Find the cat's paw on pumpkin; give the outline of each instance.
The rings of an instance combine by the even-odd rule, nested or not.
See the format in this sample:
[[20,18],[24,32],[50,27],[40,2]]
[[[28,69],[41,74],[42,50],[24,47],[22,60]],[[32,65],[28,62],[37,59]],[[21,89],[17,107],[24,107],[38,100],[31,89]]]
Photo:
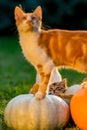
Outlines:
[[46,94],[44,94],[40,91],[38,91],[35,95],[36,99],[40,100],[44,98]]

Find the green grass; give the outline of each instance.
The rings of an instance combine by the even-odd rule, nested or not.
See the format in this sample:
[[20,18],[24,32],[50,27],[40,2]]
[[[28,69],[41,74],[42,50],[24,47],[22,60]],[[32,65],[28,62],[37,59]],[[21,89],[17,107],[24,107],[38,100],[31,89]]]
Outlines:
[[17,37],[0,37],[0,130],[8,130],[4,122],[3,116],[5,107],[9,100],[17,95],[24,93],[28,93],[28,92],[30,88],[33,84],[35,80],[35,71],[33,67],[26,61],[22,54],[21,49],[19,45]]
[[[6,106],[7,103],[14,97],[20,94],[27,93],[32,86],[35,80],[35,73],[36,73],[34,69],[25,59],[22,54],[21,49],[19,45],[17,37],[0,37],[0,130],[9,130],[5,124],[4,119],[4,110]],[[62,69],[61,68],[60,72],[63,78],[67,78],[68,82],[68,86],[75,84],[81,83],[82,81],[86,76],[86,74],[76,73],[78,72],[70,70]],[[71,120],[67,126],[66,126],[65,130],[78,130],[78,128],[76,127],[72,121]]]

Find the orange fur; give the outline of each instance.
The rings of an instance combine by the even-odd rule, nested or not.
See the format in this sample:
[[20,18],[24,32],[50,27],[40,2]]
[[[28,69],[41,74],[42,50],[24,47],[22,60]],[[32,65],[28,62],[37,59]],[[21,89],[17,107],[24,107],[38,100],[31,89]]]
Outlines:
[[47,87],[49,83],[49,80],[52,74],[53,74],[53,70],[55,66],[62,67],[60,66],[70,67],[79,71],[83,72],[87,72],[87,32],[85,31],[72,31],[56,29],[48,30],[46,31],[41,29],[42,17],[42,10],[40,6],[36,8],[33,13],[26,13],[21,9],[18,7],[15,8],[15,16],[16,24],[18,29],[20,42],[23,52],[23,53],[27,60],[33,64],[37,71],[40,75],[41,79],[40,83],[34,85],[31,91],[33,93],[34,93],[37,99],[42,99],[46,94]]
[[76,70],[83,72],[87,72],[87,32],[85,31],[73,31],[63,30],[56,29],[52,30],[44,31],[42,30],[39,40],[39,44],[38,42],[39,46],[40,46],[46,50],[46,53],[52,58],[55,65],[60,67],[63,66],[70,67],[74,69],[78,69]]

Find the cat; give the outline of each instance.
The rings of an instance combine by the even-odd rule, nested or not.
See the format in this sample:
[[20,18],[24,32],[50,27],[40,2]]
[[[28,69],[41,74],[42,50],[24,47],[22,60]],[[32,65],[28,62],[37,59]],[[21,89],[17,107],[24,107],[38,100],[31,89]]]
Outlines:
[[52,83],[49,85],[48,95],[54,95],[60,97],[65,101],[69,104],[68,105],[71,103],[69,102],[72,98],[73,95],[66,95],[66,91],[67,92],[69,87],[68,87],[67,83],[67,79],[66,78],[64,79],[63,80]]
[[33,86],[31,90],[32,93],[36,95],[34,96],[39,100],[45,97],[50,78],[53,74],[55,69],[53,68],[58,67],[58,68],[62,67],[65,67],[75,69],[81,72],[87,72],[87,31],[73,31],[57,29],[53,29],[45,30],[41,29],[42,27],[42,9],[39,5],[33,12],[29,13],[25,13],[21,8],[17,6],[14,11],[15,15],[16,24],[19,35],[20,44],[23,51],[23,53],[26,59],[33,65],[40,76],[40,82],[35,83]]
[[49,85],[49,89],[48,94],[50,94],[58,96],[63,97],[65,92],[68,88],[67,84],[67,80],[65,79],[64,79],[59,82],[55,82]]
[[[57,82],[61,82],[62,81],[62,77],[58,71],[57,67],[54,67],[54,69],[52,70],[53,71],[49,80],[49,82],[48,85],[47,85],[48,87],[47,87],[48,89],[47,89],[47,94],[49,90],[49,85],[57,83]],[[37,83],[40,83],[41,79],[40,79],[40,76],[38,72],[36,76],[36,81]],[[34,93],[36,93],[36,90],[34,88],[33,91]],[[38,88],[37,88],[38,89]],[[35,91],[35,92],[34,91]]]

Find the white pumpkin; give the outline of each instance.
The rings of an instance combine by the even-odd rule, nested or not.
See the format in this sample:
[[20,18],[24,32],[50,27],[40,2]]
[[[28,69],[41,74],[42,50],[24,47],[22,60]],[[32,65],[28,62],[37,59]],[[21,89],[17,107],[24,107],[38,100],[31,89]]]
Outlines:
[[64,98],[63,98],[69,105],[71,100],[71,99],[76,92],[81,88],[81,85],[80,84],[77,84],[73,85],[69,87],[68,88],[64,94]]
[[12,99],[7,105],[5,109],[4,117],[6,122],[7,126],[15,130],[52,130],[63,127],[66,125],[69,119],[70,114],[69,111],[69,107],[65,101],[59,97],[58,97],[54,95],[47,95],[44,99],[40,100],[37,100],[34,96],[33,94],[23,94],[25,95],[20,95]]
[[78,91],[81,87],[81,85],[77,84],[71,86],[66,90],[65,95],[69,96],[67,95],[72,95],[73,96],[77,90]]

